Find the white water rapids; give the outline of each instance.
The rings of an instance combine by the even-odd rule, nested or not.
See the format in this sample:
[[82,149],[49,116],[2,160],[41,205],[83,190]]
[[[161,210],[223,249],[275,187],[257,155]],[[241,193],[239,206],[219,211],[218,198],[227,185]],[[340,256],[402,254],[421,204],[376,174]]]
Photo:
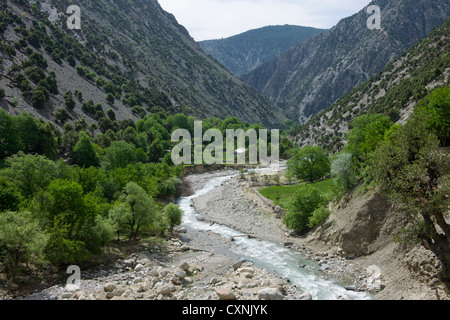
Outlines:
[[[335,300],[339,299],[354,300],[368,300],[372,298],[367,293],[348,291],[341,285],[331,280],[324,279],[319,271],[319,267],[317,263],[308,260],[299,253],[295,251],[273,243],[256,239],[250,239],[246,237],[236,237],[234,244],[229,250],[243,258],[252,261],[256,266],[264,269],[285,279],[289,279],[292,284],[296,284],[301,291],[310,293],[314,300]],[[225,226],[198,221],[196,217],[198,214],[192,206],[192,200],[207,193],[220,185],[232,177],[230,176],[211,178],[204,186],[193,195],[189,197],[180,198],[178,202],[180,207],[184,212],[183,222],[182,226],[193,231],[210,231],[220,235],[226,240],[233,236],[241,235],[242,233]],[[306,268],[300,268],[300,265],[306,265]]]

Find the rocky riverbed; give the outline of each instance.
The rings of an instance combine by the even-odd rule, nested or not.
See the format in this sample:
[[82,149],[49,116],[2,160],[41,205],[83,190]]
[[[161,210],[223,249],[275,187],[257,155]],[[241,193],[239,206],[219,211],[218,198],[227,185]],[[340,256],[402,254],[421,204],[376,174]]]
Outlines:
[[[367,285],[368,276],[366,268],[353,261],[353,256],[343,256],[318,250],[309,244],[307,239],[295,235],[284,227],[278,208],[261,196],[252,185],[249,178],[243,180],[234,172],[235,176],[206,194],[194,199],[193,204],[195,209],[199,214],[199,219],[206,222],[224,225],[239,231],[248,236],[268,241],[295,250],[308,259],[319,264],[321,273],[325,279],[334,279],[347,284],[348,290],[363,291],[370,291]],[[202,183],[216,176],[233,174],[233,172],[221,172],[187,177],[194,191],[200,188]],[[276,174],[276,172],[263,172],[259,175],[270,174]]]
[[[166,241],[148,242],[142,243],[131,250],[128,256],[101,265],[91,270],[81,270],[81,282],[67,284],[64,277],[59,283],[44,289],[37,287],[32,295],[16,295],[13,299],[38,300],[312,300],[312,295],[308,292],[304,292],[288,279],[276,275],[256,266],[250,261],[245,261],[231,249],[235,246],[234,239],[225,239],[219,235],[208,230],[190,230],[181,226],[177,231],[177,236]],[[206,182],[215,177],[236,175],[205,194],[194,199],[193,204],[199,214],[198,219],[208,223],[225,225],[239,231],[243,235],[273,242],[297,251],[318,265],[323,278],[332,278],[344,281],[348,284],[347,289],[353,291],[365,290],[366,273],[350,260],[323,252],[316,251],[306,246],[302,239],[292,236],[283,226],[280,218],[271,205],[252,190],[248,184],[240,179],[236,171],[219,171],[188,176],[186,180],[193,192],[202,188]]]

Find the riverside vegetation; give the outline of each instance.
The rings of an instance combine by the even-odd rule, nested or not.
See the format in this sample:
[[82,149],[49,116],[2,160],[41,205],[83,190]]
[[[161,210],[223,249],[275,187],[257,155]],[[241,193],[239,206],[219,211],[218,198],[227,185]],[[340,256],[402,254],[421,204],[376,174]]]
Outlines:
[[[183,167],[173,165],[170,152],[172,145],[169,132],[181,127],[193,133],[194,118],[181,114],[166,117],[154,114],[137,121],[112,121],[113,127],[105,132],[90,130],[79,120],[75,127],[67,123],[61,133],[52,123],[38,120],[26,112],[13,117],[0,108],[1,139],[0,156],[1,165],[0,174],[0,259],[2,270],[7,274],[9,287],[13,286],[17,276],[49,265],[56,267],[87,262],[92,255],[101,253],[103,248],[115,240],[136,241],[142,237],[161,237],[171,234],[175,226],[180,224],[182,212],[172,202],[181,194]],[[215,128],[220,130],[262,128],[261,124],[255,125],[244,124],[234,116],[223,120],[215,118],[203,120],[203,129]]]
[[[173,165],[169,152],[172,146],[170,132],[182,127],[193,134],[193,122],[202,118],[204,131],[214,127],[224,132],[228,129],[261,129],[268,124],[278,125],[284,120],[273,103],[244,84],[203,53],[172,16],[164,12],[156,1],[81,1],[87,12],[99,17],[99,21],[84,16],[82,35],[66,29],[64,14],[50,21],[48,1],[30,4],[22,0],[0,0],[0,65],[2,76],[0,83],[0,263],[2,279],[10,289],[17,289],[17,283],[42,270],[54,272],[70,264],[88,264],[113,243],[134,244],[143,239],[159,240],[171,235],[182,214],[173,202],[180,194],[183,184],[184,167]],[[298,185],[262,191],[287,210],[284,224],[300,236],[321,225],[329,216],[328,203],[343,198],[358,185],[364,189],[380,188],[408,219],[409,224],[396,235],[396,241],[407,244],[420,244],[440,259],[440,280],[447,285],[450,281],[450,249],[448,215],[450,179],[448,149],[450,97],[448,82],[448,37],[449,19],[444,25],[372,79],[311,120],[307,126],[296,127],[293,119],[283,122],[293,136],[281,140],[281,156],[288,159],[288,180],[297,179],[305,182]],[[309,43],[336,45],[334,41],[325,41],[331,32],[324,32],[296,48],[305,48]],[[308,118],[317,106],[332,102],[318,100],[304,108],[302,115]],[[362,77],[353,77],[355,81],[336,91],[341,93],[362,81]],[[388,62],[378,58],[379,65],[368,73],[373,75]],[[302,148],[294,142],[296,134],[302,134]],[[64,0],[54,4],[61,12],[66,9]],[[439,0],[439,8],[445,13],[449,4]],[[346,22],[353,25],[363,15],[359,14]],[[436,22],[444,19],[441,14],[430,13]],[[133,14],[150,24],[141,27]],[[374,60],[355,51],[365,62]],[[285,112],[298,118],[298,109]],[[386,55],[391,56],[393,47],[388,44]],[[116,38],[114,26],[119,26],[121,33]],[[403,1],[388,2],[395,8]],[[413,76],[398,81],[400,74]],[[420,1],[419,9],[427,5],[427,1]],[[419,39],[409,39],[404,47]],[[416,34],[403,28],[403,34]],[[349,130],[339,127],[345,122]],[[339,27],[348,30],[345,22]],[[259,68],[253,75],[267,69]],[[169,47],[166,38],[173,39]]]
[[[330,213],[327,208],[329,202],[344,195],[353,189],[361,181],[365,188],[380,188],[399,209],[404,211],[409,221],[408,226],[400,230],[396,236],[396,241],[406,244],[419,244],[434,253],[441,263],[440,280],[448,286],[450,282],[450,262],[448,252],[450,241],[448,217],[450,181],[450,155],[446,147],[450,131],[450,86],[436,89],[419,103],[409,120],[403,125],[393,123],[388,116],[381,114],[366,114],[355,119],[352,123],[352,128],[346,137],[348,144],[339,152],[328,158],[321,147],[306,147],[290,150],[292,157],[288,162],[288,177],[294,176],[306,182],[295,186],[264,189],[260,193],[278,201],[288,210],[284,220],[287,227],[303,234],[325,221]],[[314,182],[330,175],[334,182],[334,186],[321,191],[314,186]],[[284,188],[284,199],[290,199],[281,201]]]

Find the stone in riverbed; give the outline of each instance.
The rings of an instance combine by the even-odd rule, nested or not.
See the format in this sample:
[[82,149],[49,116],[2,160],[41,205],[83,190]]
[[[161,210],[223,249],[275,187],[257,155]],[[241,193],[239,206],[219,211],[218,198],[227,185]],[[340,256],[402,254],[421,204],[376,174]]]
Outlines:
[[163,285],[157,289],[157,294],[160,294],[164,296],[164,295],[168,295],[176,291],[176,287],[173,284],[169,283]]
[[231,286],[227,285],[228,286],[223,286],[219,288],[216,290],[216,294],[218,295],[221,300],[236,300],[236,297],[234,293],[231,288]]
[[103,288],[105,292],[113,292],[116,288],[117,287],[113,284],[106,284],[108,285],[104,286],[104,288]]
[[261,300],[284,300],[284,297],[279,290],[280,289],[274,288],[266,288],[259,291],[258,292],[258,298]]
[[185,271],[185,273],[188,269],[189,271],[190,266],[186,261],[184,262],[182,262],[179,267],[180,269]]

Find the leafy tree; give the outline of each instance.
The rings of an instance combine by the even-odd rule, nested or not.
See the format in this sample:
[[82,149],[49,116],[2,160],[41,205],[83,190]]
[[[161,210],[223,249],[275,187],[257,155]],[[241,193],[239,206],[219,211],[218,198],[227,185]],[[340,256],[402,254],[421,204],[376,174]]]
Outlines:
[[80,132],[79,138],[78,142],[73,149],[73,154],[76,164],[82,167],[92,167],[90,166],[96,167],[100,166],[100,158],[98,154],[97,154],[89,137],[86,132]]
[[353,164],[353,158],[352,154],[343,152],[336,155],[331,164],[331,176],[335,177],[335,181],[339,188],[344,192],[348,191],[352,187],[354,186],[357,181],[356,171]]
[[28,198],[34,194],[46,188],[50,183],[54,177],[56,167],[54,162],[43,156],[37,155],[26,155],[22,152],[21,152],[6,159],[6,163],[9,168],[6,172],[6,174],[9,178],[21,191],[22,195]]
[[26,112],[24,112],[14,118],[15,125],[20,143],[20,149],[26,153],[35,151],[37,149],[39,142],[39,126],[37,121],[35,117],[30,114]]
[[65,93],[64,97],[66,108],[70,111],[71,111],[75,108],[76,104],[74,99],[73,96],[72,92],[70,90]]
[[172,233],[174,227],[181,224],[182,223],[182,219],[183,211],[176,205],[172,203],[164,207],[163,211],[164,213],[164,217],[166,220],[169,227],[169,231]]
[[157,214],[157,209],[153,199],[149,196],[147,194],[140,186],[133,182],[129,182],[124,189],[121,198],[120,196],[121,203],[117,204],[112,212],[112,218],[122,224],[125,220],[130,234],[129,240],[133,239],[136,241],[139,233],[142,227],[150,225],[155,221]]
[[31,214],[22,212],[6,212],[0,214],[0,262],[9,277],[9,284],[12,284],[16,276],[20,269],[20,263],[24,262],[31,263],[43,263],[43,249],[47,243],[47,238],[39,226],[37,222],[33,221]]
[[137,148],[135,153],[136,159],[137,162],[141,162],[143,163],[148,162],[148,156],[146,152],[141,148]]
[[441,262],[443,266],[440,276],[443,282],[450,285],[450,225],[446,222],[445,215],[450,204],[448,193],[450,189],[450,160],[448,152],[439,149],[439,140],[434,133],[428,130],[428,119],[422,117],[420,113],[413,115],[407,123],[390,136],[374,153],[370,165],[371,171],[375,179],[392,202],[404,209],[409,218],[411,226],[399,234],[398,239],[408,242],[412,241],[420,243],[427,249],[433,252]]
[[111,105],[113,105],[115,101],[115,98],[113,94],[109,93],[108,93],[106,97],[106,101]]
[[4,99],[6,95],[5,92],[4,88],[0,88],[0,100]]
[[4,109],[0,108],[0,159],[5,159],[5,158],[14,154],[19,150],[19,137],[18,137],[14,119],[7,113]]
[[57,217],[49,233],[49,236],[47,244],[44,249],[44,253],[47,260],[57,268],[62,264],[71,264],[83,261],[87,258],[89,254],[83,242],[78,240],[73,240],[69,238],[69,233],[67,225],[64,225]]
[[67,110],[63,108],[59,109],[58,109],[55,114],[55,119],[56,121],[61,123],[62,124],[66,123],[70,118],[71,120],[71,116]]
[[327,208],[323,207],[319,207],[318,209],[314,210],[314,211],[308,221],[308,226],[309,228],[313,228],[320,225],[321,224],[330,216],[330,212]]
[[148,157],[149,161],[154,162],[156,162],[155,163],[159,161],[159,159],[163,157],[165,153],[164,147],[163,147],[162,143],[159,138],[157,138],[151,143],[148,149]]
[[298,232],[303,232],[311,225],[315,226],[318,222],[318,218],[323,218],[324,215],[323,208],[326,202],[326,198],[321,193],[318,189],[308,184],[301,184],[288,203],[288,211],[286,217],[284,218],[284,222],[287,227]]
[[109,118],[111,121],[115,121],[116,119],[116,115],[113,109],[109,109],[107,112],[107,114]]
[[330,162],[328,157],[320,146],[314,147],[310,146],[306,146],[305,148],[299,149],[295,155],[287,162],[288,171],[295,175],[298,179],[313,182],[326,176],[330,171]]
[[448,138],[450,134],[450,87],[445,87],[436,89],[419,104],[415,112],[420,113],[424,112],[424,115],[427,119],[427,124],[430,129],[434,131],[439,138],[442,146],[445,146]]
[[370,153],[374,151],[379,143],[383,140],[385,132],[389,130],[392,127],[393,123],[388,116],[381,114],[365,114],[355,119],[351,124],[352,129],[350,131],[347,138],[348,144],[345,148],[346,151],[351,153],[357,161],[362,162],[366,161],[368,158]]
[[104,164],[107,169],[123,168],[130,164],[135,162],[136,158],[136,148],[135,146],[124,141],[115,141],[111,143],[111,146],[106,149],[105,148]]
[[74,181],[63,179],[58,179],[52,181],[47,188],[45,194],[45,199],[41,205],[41,209],[39,213],[41,222],[42,220],[47,226],[53,224],[56,218],[60,219],[62,223],[68,227],[69,236],[73,236],[75,233],[77,228],[80,227],[89,213],[84,198],[84,193],[81,185]]
[[18,211],[21,199],[20,191],[18,189],[14,184],[10,182],[4,177],[0,177],[0,212],[9,211]]
[[47,100],[46,96],[43,90],[35,89],[33,92],[31,100],[33,107],[40,109],[43,107],[44,107],[45,103]]
[[118,202],[120,203],[115,204],[113,208],[111,208],[109,212],[108,217],[113,224],[117,235],[117,240],[120,240],[120,235],[125,233],[127,232],[129,228],[128,223],[128,217],[126,213],[128,212],[128,208],[126,204],[122,203]]

